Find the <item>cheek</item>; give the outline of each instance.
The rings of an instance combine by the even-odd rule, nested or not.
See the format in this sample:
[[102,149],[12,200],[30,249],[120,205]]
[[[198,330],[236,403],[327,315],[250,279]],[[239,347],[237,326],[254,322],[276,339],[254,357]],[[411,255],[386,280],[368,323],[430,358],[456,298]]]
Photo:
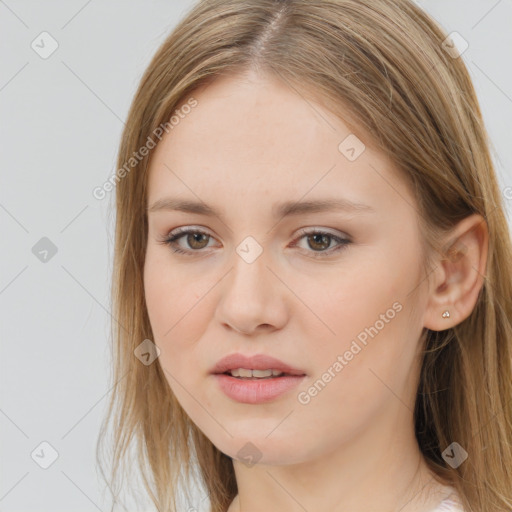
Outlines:
[[176,266],[172,266],[166,258],[148,251],[145,267],[144,276],[145,298],[150,322],[155,342],[161,351],[159,358],[161,366],[174,375],[189,379],[190,368],[194,368],[201,359],[194,351],[198,351],[197,342],[202,336],[211,320],[212,312],[206,310],[208,303],[206,295],[208,290],[208,283],[202,282],[200,276],[196,279]]
[[[419,283],[419,269],[414,250],[390,245],[389,250],[379,251],[378,257],[362,258],[350,266],[350,270],[333,274],[328,286],[316,289],[307,296],[303,294],[304,300],[325,324],[318,331],[319,321],[309,314],[303,322],[302,329],[315,346],[311,354],[317,372],[326,371],[335,364],[340,355],[343,359],[343,370],[336,374],[344,374],[345,386],[353,391],[356,395],[377,378],[371,373],[370,368],[385,379],[401,381],[412,363],[416,347],[415,338],[419,334],[410,319],[412,304],[410,293]],[[400,259],[396,257],[397,252],[402,255]]]
[[191,310],[198,299],[198,294],[194,292],[194,287],[189,278],[185,278],[177,266],[172,264],[167,254],[160,248],[149,247],[147,251],[144,270],[144,287],[146,304],[154,336],[162,341],[172,337],[174,332],[180,326],[180,319],[185,319],[187,311]]
[[145,275],[146,302],[155,343],[161,351],[157,361],[173,394],[185,412],[203,432],[209,433],[215,430],[216,425],[205,411],[215,410],[212,404],[201,391],[204,378],[200,363],[204,360],[198,342],[203,336],[211,320],[211,312],[206,312],[207,300],[200,300],[206,292],[197,291],[184,272],[178,272],[167,264],[163,265],[148,265]]
[[408,317],[409,311],[402,297],[396,302],[397,294],[389,293],[392,284],[380,281],[379,288],[370,293],[368,289],[352,294],[350,300],[340,296],[338,304],[344,301],[344,307],[338,308],[335,301],[321,310],[322,317],[336,333],[336,337],[330,334],[323,335],[321,343],[309,344],[309,360],[314,372],[306,384],[298,392],[303,392],[298,401],[304,415],[304,424],[314,431],[322,431],[327,439],[348,439],[359,429],[370,423],[384,410],[396,400],[394,392],[400,397],[404,396],[414,359],[415,343]]

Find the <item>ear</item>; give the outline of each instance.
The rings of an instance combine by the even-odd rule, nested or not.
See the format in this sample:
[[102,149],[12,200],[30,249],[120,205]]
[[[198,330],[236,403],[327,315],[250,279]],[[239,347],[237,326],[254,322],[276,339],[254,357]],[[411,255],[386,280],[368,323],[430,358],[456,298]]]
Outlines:
[[[429,289],[428,301],[424,316],[424,326],[435,331],[441,331],[452,327],[460,323],[470,315],[474,308],[485,278],[488,249],[488,229],[486,221],[481,215],[473,214],[458,223],[445,238],[443,246],[447,249],[434,261],[435,269],[430,276],[431,285]],[[445,311],[449,312],[449,318],[441,316]]]

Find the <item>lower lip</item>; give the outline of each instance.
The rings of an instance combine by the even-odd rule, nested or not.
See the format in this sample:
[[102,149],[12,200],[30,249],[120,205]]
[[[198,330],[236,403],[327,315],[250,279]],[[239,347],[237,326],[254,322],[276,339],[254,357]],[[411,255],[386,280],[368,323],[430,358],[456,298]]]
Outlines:
[[237,378],[224,374],[215,374],[214,376],[223,392],[230,398],[241,403],[258,404],[271,401],[299,385],[303,380],[306,375],[296,376],[288,376],[256,380],[242,379]]

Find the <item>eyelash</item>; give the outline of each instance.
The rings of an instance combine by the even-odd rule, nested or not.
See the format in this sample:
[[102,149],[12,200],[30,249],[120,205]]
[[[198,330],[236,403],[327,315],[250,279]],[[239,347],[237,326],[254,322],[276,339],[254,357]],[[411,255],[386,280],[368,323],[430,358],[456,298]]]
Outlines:
[[[314,254],[313,258],[319,258],[326,257],[334,253],[345,249],[352,241],[347,238],[342,238],[331,233],[317,229],[307,230],[303,228],[300,232],[300,236],[294,240],[293,245],[295,246],[296,242],[307,236],[316,235],[325,235],[339,243],[339,246],[323,251],[307,251]],[[169,246],[174,253],[179,253],[188,256],[193,256],[205,251],[201,250],[184,250],[178,247],[176,243],[178,240],[189,234],[201,234],[213,238],[210,234],[197,229],[183,228],[177,228],[174,233],[170,234],[163,239],[157,242]]]

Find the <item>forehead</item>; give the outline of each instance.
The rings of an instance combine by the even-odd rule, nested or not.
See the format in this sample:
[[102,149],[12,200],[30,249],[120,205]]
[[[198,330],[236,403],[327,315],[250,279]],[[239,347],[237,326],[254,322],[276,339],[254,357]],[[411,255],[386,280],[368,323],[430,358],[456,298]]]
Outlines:
[[[194,146],[202,150],[195,155],[186,155],[181,152],[183,157],[207,160],[213,164],[230,162],[239,163],[245,168],[250,167],[252,163],[262,165],[272,162],[274,167],[285,161],[295,167],[301,161],[306,150],[311,153],[311,147],[318,147],[318,152],[330,149],[331,154],[336,151],[336,129],[325,118],[325,113],[320,111],[316,105],[278,80],[251,76],[224,77],[193,93],[198,104],[169,135],[167,149],[171,152],[180,148]],[[326,132],[331,132],[332,141],[326,138]]]
[[[167,194],[206,199],[218,204],[229,198],[244,196],[247,201],[263,203],[296,199],[339,195],[354,201],[386,205],[396,202],[397,194],[408,194],[391,163],[385,156],[370,147],[370,141],[355,136],[344,121],[290,85],[275,79],[250,75],[237,75],[218,79],[191,94],[198,104],[180,116],[179,122],[161,139],[151,160],[148,188],[149,202]],[[187,102],[187,96],[177,108]]]

